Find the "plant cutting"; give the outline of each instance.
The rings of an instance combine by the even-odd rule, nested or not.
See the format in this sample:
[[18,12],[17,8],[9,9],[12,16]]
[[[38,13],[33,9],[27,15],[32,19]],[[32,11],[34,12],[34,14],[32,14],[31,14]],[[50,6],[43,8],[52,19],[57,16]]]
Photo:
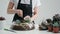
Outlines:
[[31,19],[30,16],[28,16],[24,18],[24,20],[26,23],[30,23]]

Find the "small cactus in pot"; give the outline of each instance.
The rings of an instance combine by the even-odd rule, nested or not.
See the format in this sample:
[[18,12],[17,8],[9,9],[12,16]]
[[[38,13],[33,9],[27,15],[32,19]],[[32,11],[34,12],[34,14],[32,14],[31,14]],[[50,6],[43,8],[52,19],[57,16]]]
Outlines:
[[54,33],[58,33],[59,31],[59,26],[58,22],[54,22],[53,27],[53,31]]

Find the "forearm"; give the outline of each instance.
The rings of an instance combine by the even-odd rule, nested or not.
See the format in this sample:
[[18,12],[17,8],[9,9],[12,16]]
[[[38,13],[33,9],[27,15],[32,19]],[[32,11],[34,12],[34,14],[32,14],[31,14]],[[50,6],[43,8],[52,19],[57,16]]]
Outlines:
[[16,10],[13,9],[14,5],[15,4],[11,2],[10,1],[7,9],[7,13],[10,14],[14,14]]
[[7,12],[9,14],[14,14],[22,11],[23,10],[17,9],[8,9]]
[[39,9],[40,8],[36,7],[34,9],[34,15],[32,16],[31,21],[33,21],[38,17],[38,13]]
[[35,15],[31,17],[31,21],[33,21],[37,18],[38,14],[35,14]]
[[7,9],[7,13],[9,14],[13,14],[16,13],[17,10],[11,9]]

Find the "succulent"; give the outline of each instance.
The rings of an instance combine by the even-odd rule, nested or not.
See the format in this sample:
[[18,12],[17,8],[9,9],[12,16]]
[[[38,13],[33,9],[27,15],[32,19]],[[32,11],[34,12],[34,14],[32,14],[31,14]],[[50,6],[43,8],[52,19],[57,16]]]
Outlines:
[[52,25],[58,27],[59,26],[58,22],[56,22]]
[[60,21],[60,14],[55,14],[57,15],[53,16],[53,21]]
[[20,20],[16,20],[16,24],[20,24],[22,22]]

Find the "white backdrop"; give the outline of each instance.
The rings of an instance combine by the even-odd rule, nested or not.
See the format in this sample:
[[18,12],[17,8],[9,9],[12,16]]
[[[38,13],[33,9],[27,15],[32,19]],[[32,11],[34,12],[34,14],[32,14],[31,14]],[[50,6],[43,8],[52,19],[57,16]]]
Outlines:
[[[59,13],[60,15],[60,0],[41,0],[41,4],[42,4],[40,7],[39,14],[37,15],[39,15],[37,19],[35,21],[36,25],[37,24],[41,23],[41,21],[47,19],[48,18],[52,18],[53,15]],[[14,14],[7,14],[7,8],[9,0],[0,0],[0,16],[2,16],[6,18],[6,20],[5,25],[9,25],[13,22],[11,22],[13,18]],[[29,33],[32,34],[38,34],[36,33],[41,34],[55,34],[50,32],[44,31],[33,30],[31,31],[26,32],[28,31],[24,31],[25,32],[23,33],[24,32],[22,31],[16,34],[18,34],[29,34]],[[6,31],[0,31],[1,34],[13,34],[12,32]],[[5,26],[8,27],[10,26]],[[17,33],[15,33],[13,33],[15,34]],[[59,34],[60,34],[60,33],[59,32]]]
[[[52,18],[53,15],[59,13],[60,13],[60,0],[41,0],[41,4],[42,4],[40,7],[39,16],[35,21],[36,25],[37,24],[41,23],[41,21],[46,19],[47,18]],[[7,8],[9,0],[0,0],[0,16],[4,16],[6,18],[7,22],[11,22],[13,18],[13,15],[11,14],[7,14]]]

